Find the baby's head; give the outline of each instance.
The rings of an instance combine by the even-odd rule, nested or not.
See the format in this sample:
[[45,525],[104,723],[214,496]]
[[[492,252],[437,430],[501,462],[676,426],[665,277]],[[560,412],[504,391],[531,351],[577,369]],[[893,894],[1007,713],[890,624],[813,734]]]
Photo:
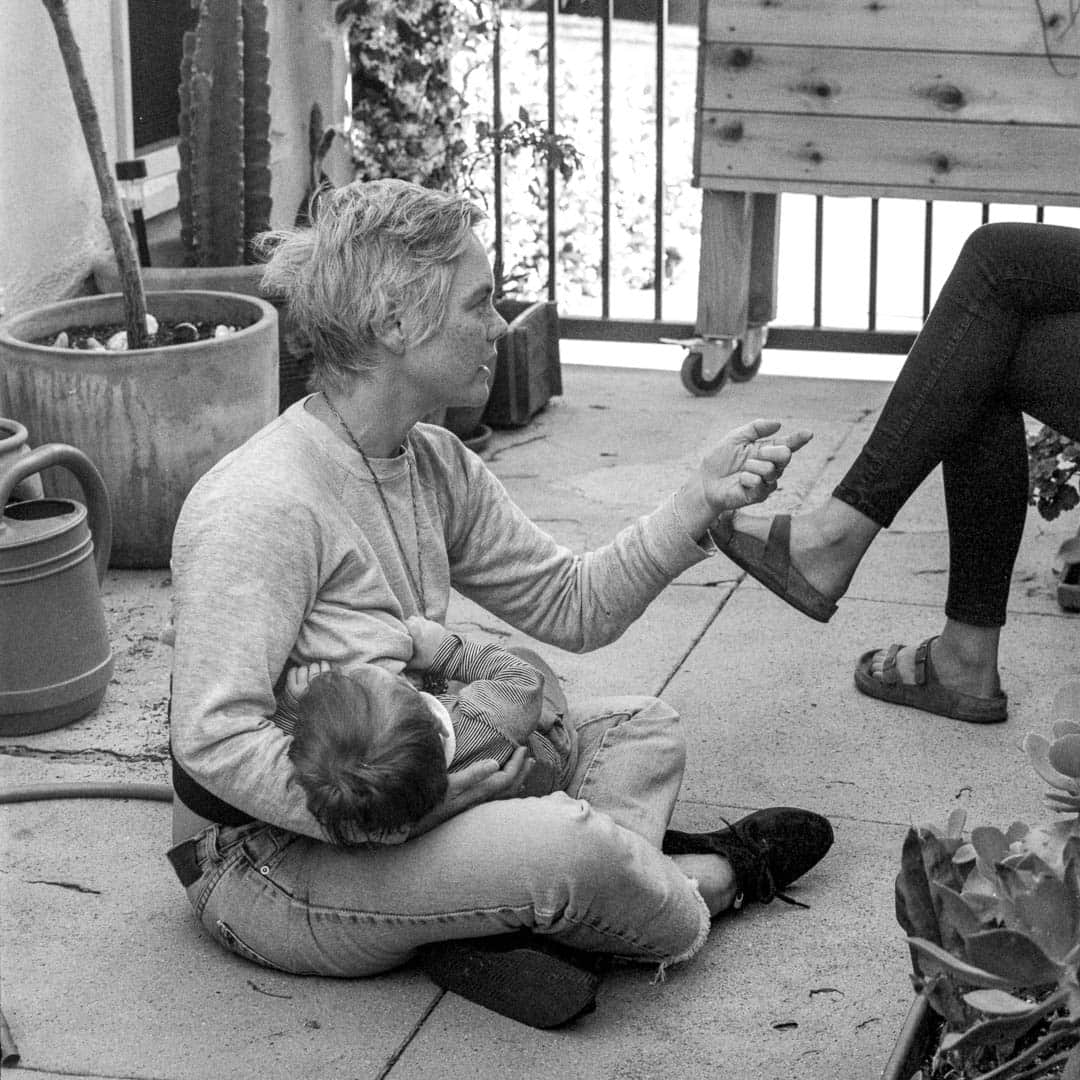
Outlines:
[[359,831],[375,836],[397,831],[420,820],[440,802],[447,790],[447,768],[452,751],[452,731],[448,717],[435,700],[418,692],[404,677],[367,663],[345,673],[333,672],[316,676],[298,704],[298,721],[289,754],[309,809],[335,842],[347,843]]

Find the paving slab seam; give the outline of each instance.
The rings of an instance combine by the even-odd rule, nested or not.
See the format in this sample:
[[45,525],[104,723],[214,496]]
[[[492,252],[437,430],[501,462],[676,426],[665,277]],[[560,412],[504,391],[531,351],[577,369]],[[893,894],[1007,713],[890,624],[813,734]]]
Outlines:
[[[848,813],[834,812],[829,814],[830,820],[834,821],[845,821],[855,824],[861,824],[901,828],[907,828],[915,822],[909,821],[898,821],[890,819],[881,819],[870,817],[863,817]],[[742,812],[750,812],[762,808],[758,804],[718,803],[710,800],[689,798],[685,799],[680,798],[679,802],[680,808],[694,807],[712,809],[721,804],[725,809]]]
[[387,1080],[399,1061],[447,993],[445,989],[439,989],[429,1004],[418,1019],[412,1029],[391,1055],[383,1067],[376,1076],[374,1080]]

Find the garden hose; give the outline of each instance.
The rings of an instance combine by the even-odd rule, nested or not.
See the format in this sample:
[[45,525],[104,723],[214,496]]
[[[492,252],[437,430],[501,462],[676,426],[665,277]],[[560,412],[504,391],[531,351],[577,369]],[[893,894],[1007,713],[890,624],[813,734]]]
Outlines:
[[[169,784],[135,783],[104,783],[78,782],[74,783],[50,783],[24,786],[0,791],[0,804],[79,798],[136,799],[165,802],[173,802],[173,790]],[[0,1010],[0,1066],[13,1067],[19,1063],[20,1055],[6,1020]]]
[[0,792],[0,804],[79,798],[132,799],[167,802],[173,802],[173,789],[167,784],[135,783],[103,783],[79,782],[75,783],[52,783],[12,788]]

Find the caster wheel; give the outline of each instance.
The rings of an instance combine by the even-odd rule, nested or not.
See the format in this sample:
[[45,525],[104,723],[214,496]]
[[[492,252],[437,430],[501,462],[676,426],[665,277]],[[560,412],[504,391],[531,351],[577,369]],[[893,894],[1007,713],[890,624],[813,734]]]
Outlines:
[[747,330],[746,337],[735,346],[728,363],[729,375],[733,382],[744,382],[750,380],[757,374],[762,362],[762,353],[765,340],[765,327],[752,327]]
[[699,351],[690,351],[685,358],[681,370],[681,379],[685,388],[694,396],[710,396],[716,394],[723,386],[727,382],[729,370],[729,364],[725,363],[713,377],[707,379],[703,377],[703,354]]

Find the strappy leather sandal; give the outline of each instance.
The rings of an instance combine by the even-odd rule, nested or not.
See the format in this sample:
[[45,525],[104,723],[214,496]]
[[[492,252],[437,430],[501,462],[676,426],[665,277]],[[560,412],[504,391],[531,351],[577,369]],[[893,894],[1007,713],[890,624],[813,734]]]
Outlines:
[[945,687],[939,681],[931,659],[930,648],[936,636],[924,641],[917,647],[915,661],[915,684],[903,682],[897,670],[896,658],[903,645],[894,643],[887,651],[880,678],[874,675],[872,669],[873,658],[882,650],[874,648],[861,656],[855,670],[854,679],[857,689],[865,695],[891,703],[907,706],[950,718],[972,723],[995,723],[1007,720],[1007,696],[1001,692],[990,698],[968,694]]
[[790,560],[790,515],[783,514],[773,517],[766,543],[748,534],[732,530],[725,535],[716,527],[712,532],[714,541],[722,552],[738,566],[798,611],[820,622],[828,622],[837,609],[837,604],[812,586]]

